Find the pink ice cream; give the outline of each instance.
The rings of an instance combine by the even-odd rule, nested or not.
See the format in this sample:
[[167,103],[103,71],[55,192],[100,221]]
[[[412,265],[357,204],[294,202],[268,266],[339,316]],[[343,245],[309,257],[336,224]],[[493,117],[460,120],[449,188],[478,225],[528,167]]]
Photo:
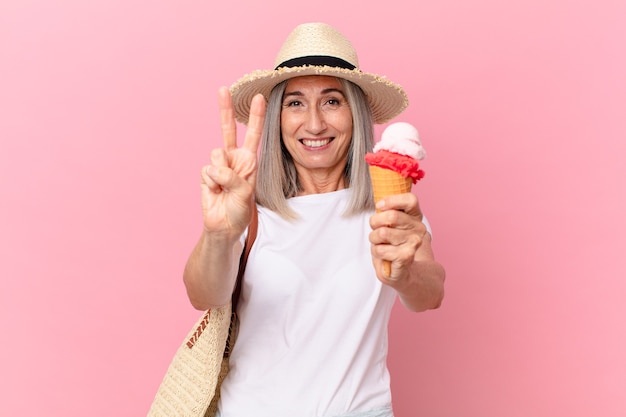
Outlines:
[[418,161],[425,158],[426,153],[419,138],[419,134],[416,128],[410,124],[405,122],[398,122],[389,125],[383,132],[381,139],[375,146],[372,153],[367,153],[365,157],[366,161],[369,165],[375,166],[397,172],[405,178],[411,178],[414,184],[424,177],[424,171],[420,169]]

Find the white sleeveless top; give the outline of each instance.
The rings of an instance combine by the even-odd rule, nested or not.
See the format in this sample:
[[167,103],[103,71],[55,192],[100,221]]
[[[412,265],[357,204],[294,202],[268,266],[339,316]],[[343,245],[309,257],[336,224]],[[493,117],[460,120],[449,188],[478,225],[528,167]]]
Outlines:
[[239,304],[240,326],[238,338],[230,359],[231,369],[222,386],[220,405],[220,417],[328,417],[389,407],[391,403],[389,375],[386,365],[387,345],[387,325],[396,294],[395,290],[380,283],[373,270],[369,240],[371,212],[349,217],[342,216],[350,195],[350,189],[335,192],[291,198],[288,203],[301,219],[289,222],[267,209],[259,207],[258,235],[249,257]]

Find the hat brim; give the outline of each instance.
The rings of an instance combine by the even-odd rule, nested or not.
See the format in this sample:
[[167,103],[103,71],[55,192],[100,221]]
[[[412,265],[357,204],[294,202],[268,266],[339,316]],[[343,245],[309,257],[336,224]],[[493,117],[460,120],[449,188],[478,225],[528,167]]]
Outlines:
[[353,70],[327,66],[302,66],[298,67],[283,67],[276,70],[258,70],[244,76],[231,86],[231,92],[237,121],[247,124],[249,118],[250,106],[253,97],[260,92],[267,100],[272,89],[281,82],[295,77],[311,75],[322,75],[339,77],[352,82],[360,87],[367,97],[372,113],[374,123],[379,124],[387,122],[401,113],[408,105],[408,99],[407,95],[401,86],[392,82],[381,76],[362,72],[357,69]]

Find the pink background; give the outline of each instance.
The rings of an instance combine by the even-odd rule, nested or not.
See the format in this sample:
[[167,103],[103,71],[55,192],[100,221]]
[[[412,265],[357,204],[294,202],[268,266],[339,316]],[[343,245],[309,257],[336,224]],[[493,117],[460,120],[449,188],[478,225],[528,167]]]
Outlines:
[[170,358],[198,313],[188,306],[180,274],[200,227],[198,176],[211,148],[220,142],[215,90],[256,68],[269,68],[283,39],[297,23],[322,20],[335,25],[355,42],[363,67],[405,85],[412,104],[400,118],[418,126],[429,155],[423,165],[428,175],[415,189],[434,228],[436,256],[447,266],[447,297],[441,310],[414,316],[397,307],[391,325],[391,367],[397,417],[430,416],[622,416],[626,414],[626,257],[624,183],[626,72],[625,1],[493,0],[386,1],[369,7],[365,1],[321,1],[310,3],[116,0],[73,1],[3,0],[0,6],[0,380],[1,416],[144,416]]

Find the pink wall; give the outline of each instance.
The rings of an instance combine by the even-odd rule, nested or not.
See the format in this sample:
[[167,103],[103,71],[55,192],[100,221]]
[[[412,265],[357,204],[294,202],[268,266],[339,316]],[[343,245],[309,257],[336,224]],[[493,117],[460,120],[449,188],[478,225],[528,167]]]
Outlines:
[[372,9],[360,1],[320,1],[308,6],[285,1],[236,3],[123,0],[46,2],[34,0],[4,0],[0,8],[0,361],[0,416],[144,416],[170,357],[197,313],[188,305],[180,278],[184,261],[199,232],[198,170],[219,138],[215,90],[254,68],[269,68],[282,39],[299,22],[321,20],[338,26],[359,48],[362,68],[383,74],[405,86],[413,102],[401,119],[417,124],[430,155],[424,164],[428,176],[416,189],[435,230],[435,252],[448,269],[447,296],[442,310],[413,316],[397,307],[392,323],[391,360],[397,417],[430,416],[623,416],[626,412],[626,292],[624,179],[626,72],[624,1],[527,0],[523,1],[386,1]]

